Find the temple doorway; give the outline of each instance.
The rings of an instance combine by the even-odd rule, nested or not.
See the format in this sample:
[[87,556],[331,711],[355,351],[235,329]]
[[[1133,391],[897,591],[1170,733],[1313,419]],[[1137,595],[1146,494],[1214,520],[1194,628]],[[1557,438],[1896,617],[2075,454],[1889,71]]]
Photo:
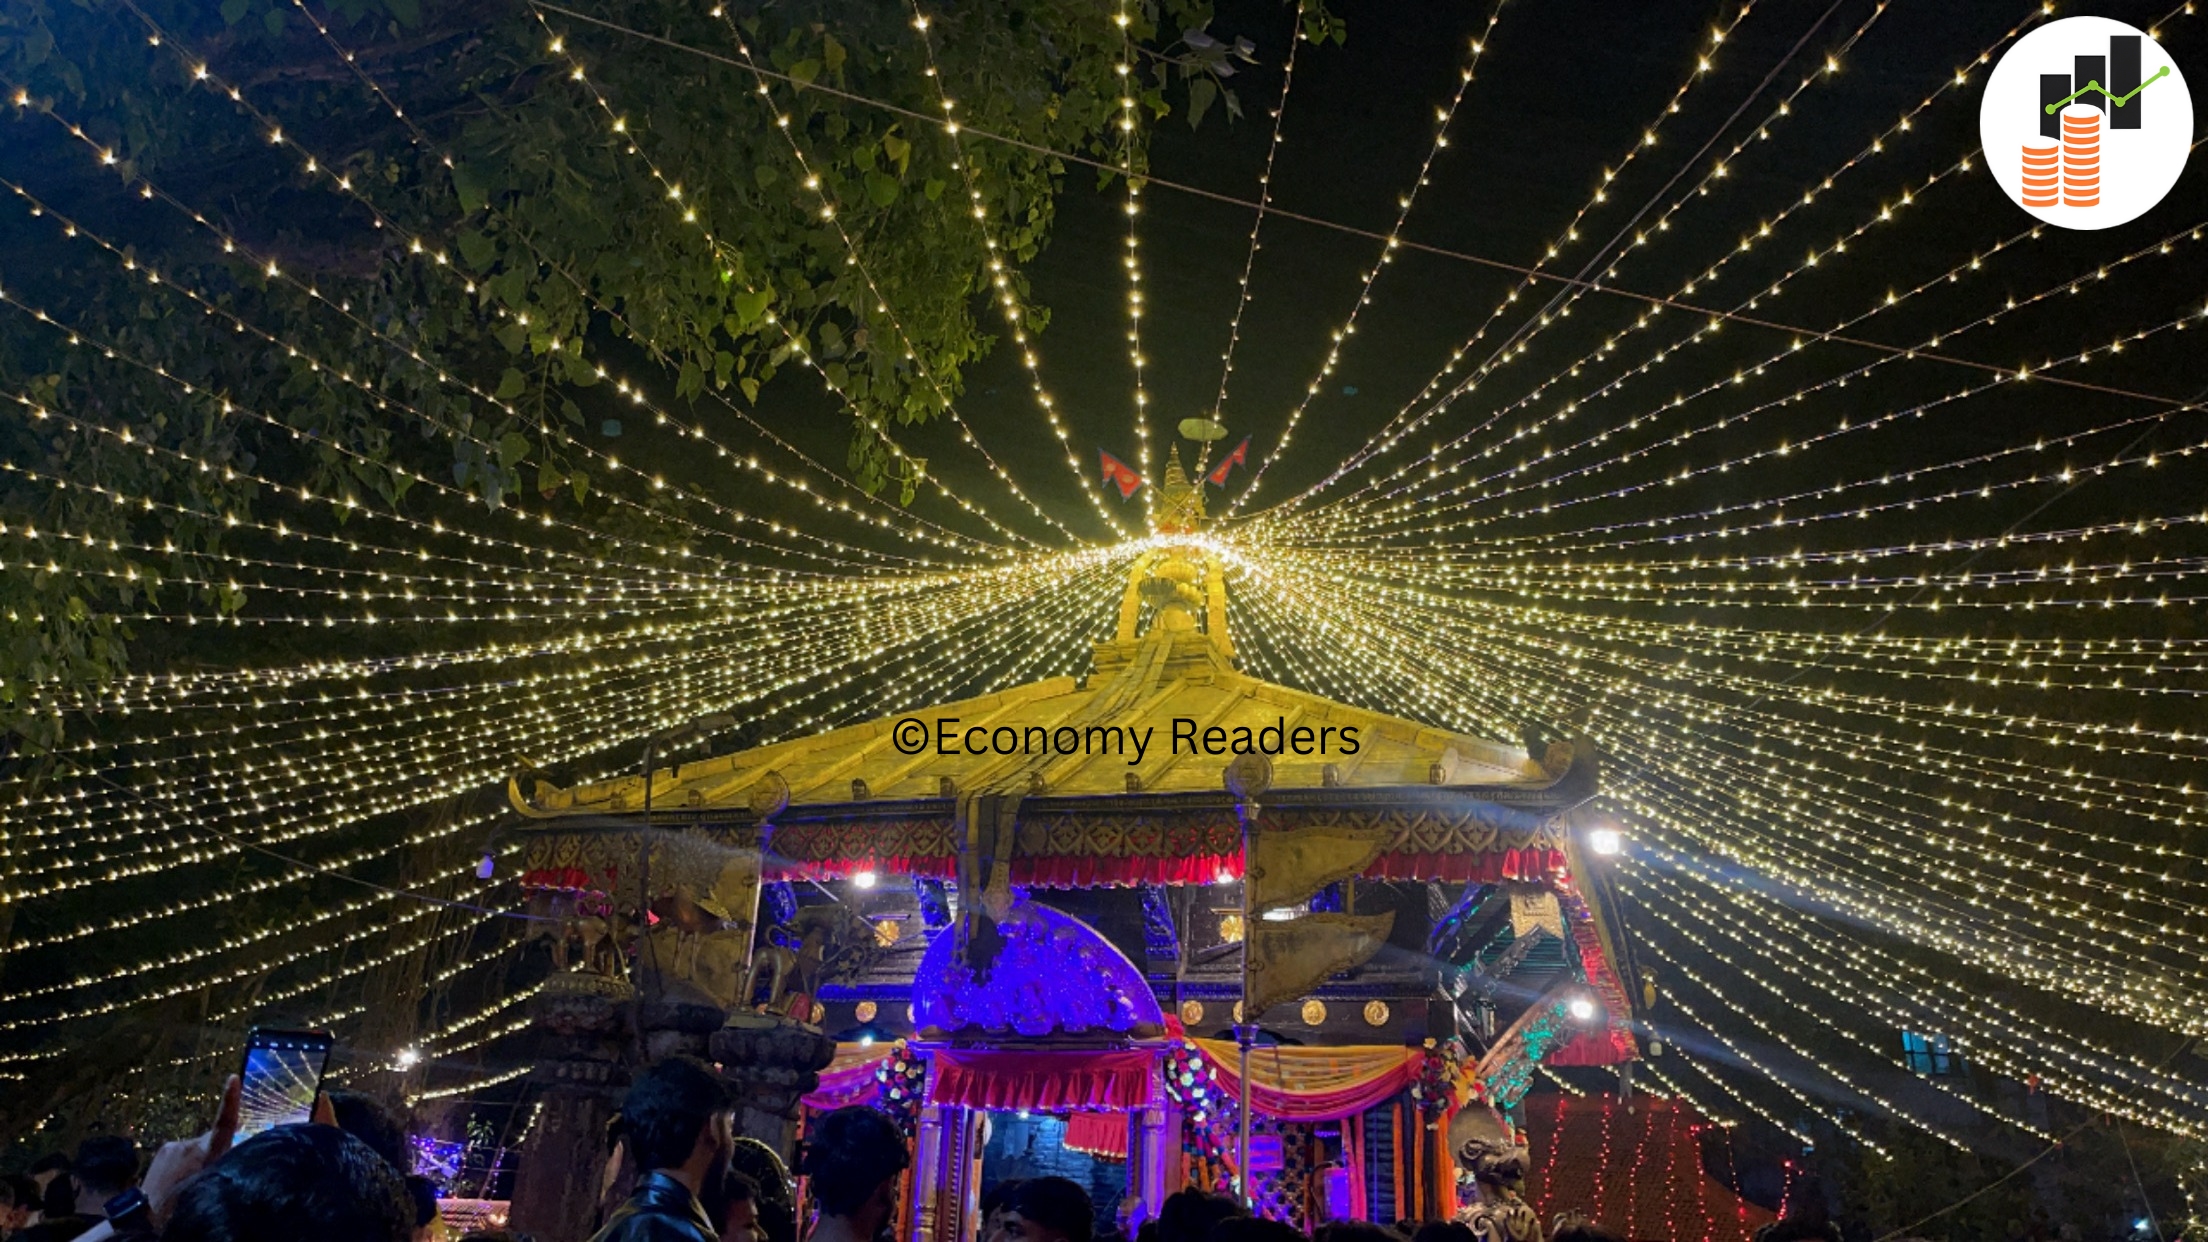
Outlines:
[[985,1197],[1002,1182],[1048,1177],[1064,1177],[1087,1189],[1093,1207],[1092,1228],[1100,1239],[1117,1226],[1121,1203],[1128,1193],[1126,1122],[1124,1115],[1080,1113],[1054,1114],[1019,1111],[993,1111],[986,1114],[988,1133],[980,1163],[980,1194]]

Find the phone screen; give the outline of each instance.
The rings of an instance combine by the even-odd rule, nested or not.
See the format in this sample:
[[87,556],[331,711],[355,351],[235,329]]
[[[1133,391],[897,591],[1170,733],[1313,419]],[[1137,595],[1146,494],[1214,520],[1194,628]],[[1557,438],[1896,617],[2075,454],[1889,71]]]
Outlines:
[[248,1038],[242,1072],[242,1094],[238,1139],[242,1140],[274,1126],[309,1122],[333,1039],[327,1032],[254,1030]]

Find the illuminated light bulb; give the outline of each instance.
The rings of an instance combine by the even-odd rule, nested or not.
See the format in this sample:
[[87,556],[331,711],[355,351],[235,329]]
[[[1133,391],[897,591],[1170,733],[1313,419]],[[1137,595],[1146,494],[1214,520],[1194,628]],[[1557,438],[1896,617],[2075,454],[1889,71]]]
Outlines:
[[1623,848],[1623,837],[1617,829],[1608,827],[1601,827],[1592,830],[1588,835],[1588,842],[1590,850],[1597,855],[1606,857],[1619,855]]
[[419,1049],[414,1047],[408,1047],[400,1051],[395,1058],[395,1065],[401,1070],[409,1070],[421,1062],[423,1055]]
[[852,874],[851,879],[853,886],[861,890],[870,890],[877,886],[878,880],[878,874],[871,870],[860,870]]
[[1598,1014],[1598,1008],[1594,1001],[1583,995],[1572,997],[1567,1006],[1568,1013],[1574,1021],[1584,1024],[1593,1022]]

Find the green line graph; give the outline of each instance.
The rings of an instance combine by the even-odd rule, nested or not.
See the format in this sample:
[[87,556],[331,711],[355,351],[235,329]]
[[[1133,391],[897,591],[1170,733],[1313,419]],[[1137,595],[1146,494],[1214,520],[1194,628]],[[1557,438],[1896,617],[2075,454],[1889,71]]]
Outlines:
[[2113,95],[2095,79],[2065,98],[2046,105],[2045,113],[2052,114],[2080,97],[2093,92],[2101,93],[2114,107],[2123,107],[2147,87],[2171,73],[2171,66],[2164,65],[2132,90],[2121,96]]

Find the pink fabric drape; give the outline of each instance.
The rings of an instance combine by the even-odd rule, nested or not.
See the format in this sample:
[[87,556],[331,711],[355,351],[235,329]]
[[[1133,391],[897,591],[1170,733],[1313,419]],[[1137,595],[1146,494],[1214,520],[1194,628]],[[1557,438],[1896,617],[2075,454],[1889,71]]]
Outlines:
[[1562,850],[1535,847],[1476,853],[1434,853],[1394,852],[1382,854],[1364,874],[1372,878],[1410,880],[1437,880],[1445,882],[1493,882],[1503,880],[1540,880],[1566,872],[1567,860]]
[[878,1065],[892,1053],[894,1045],[885,1043],[873,1045],[839,1044],[834,1061],[819,1074],[819,1085],[801,1100],[807,1108],[824,1111],[855,1104],[872,1104],[880,1085],[876,1076]]
[[[1299,1093],[1268,1084],[1262,1058],[1272,1055],[1272,1049],[1259,1049],[1252,1052],[1251,1104],[1257,1113],[1279,1120],[1294,1121],[1332,1120],[1356,1115],[1408,1089],[1418,1076],[1423,1056],[1421,1049],[1404,1048],[1397,1064],[1369,1077],[1363,1077],[1338,1089]],[[1231,1053],[1217,1054],[1207,1045],[1207,1058],[1213,1063],[1226,1096],[1234,1099],[1239,1091],[1238,1058]],[[1295,1049],[1294,1054],[1324,1054],[1322,1049]]]
[[1153,1077],[1158,1054],[1150,1050],[1040,1052],[939,1049],[934,1052],[929,1097],[935,1103],[994,1110],[1027,1109],[1042,1111],[1083,1110],[1123,1111],[1157,1104]]

